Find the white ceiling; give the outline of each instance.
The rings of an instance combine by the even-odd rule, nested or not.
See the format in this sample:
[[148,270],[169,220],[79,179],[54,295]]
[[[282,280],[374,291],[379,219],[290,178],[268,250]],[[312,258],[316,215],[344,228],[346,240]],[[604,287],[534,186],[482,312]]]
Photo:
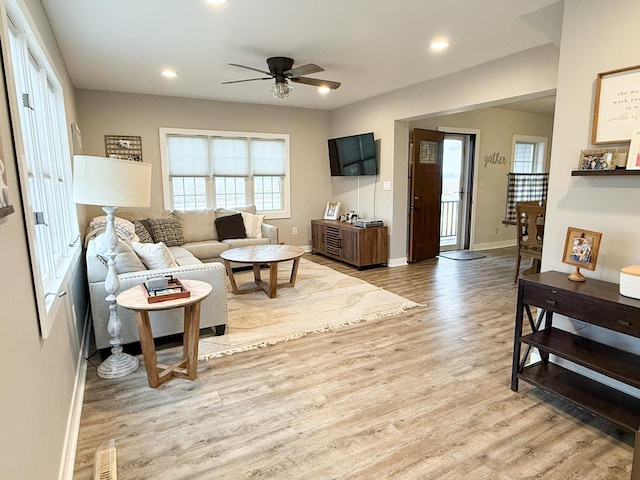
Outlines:
[[[259,73],[227,65],[235,63],[266,70],[266,57],[287,56],[294,58],[296,66],[313,62],[326,71],[308,76],[342,82],[342,87],[323,96],[312,86],[296,84],[292,93],[280,105],[325,109],[332,109],[393,90],[454,72],[524,50],[552,42],[559,43],[562,3],[554,0],[230,0],[227,5],[217,6],[201,0],[42,0],[60,46],[72,80],[77,88],[162,95],[264,104],[278,104],[269,91],[270,80],[221,85],[221,82],[260,77]],[[429,42],[441,36],[451,41],[450,49],[436,54],[430,51]],[[159,74],[164,68],[174,68],[179,74],[175,79],[166,79]]]

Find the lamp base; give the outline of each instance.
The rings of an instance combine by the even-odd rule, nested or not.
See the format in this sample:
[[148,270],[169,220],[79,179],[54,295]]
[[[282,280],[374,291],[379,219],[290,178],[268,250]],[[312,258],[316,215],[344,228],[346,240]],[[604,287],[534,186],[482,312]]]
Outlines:
[[107,379],[119,378],[130,374],[137,370],[139,366],[139,360],[135,357],[123,352],[119,352],[111,355],[101,363],[97,370],[97,373],[99,377]]

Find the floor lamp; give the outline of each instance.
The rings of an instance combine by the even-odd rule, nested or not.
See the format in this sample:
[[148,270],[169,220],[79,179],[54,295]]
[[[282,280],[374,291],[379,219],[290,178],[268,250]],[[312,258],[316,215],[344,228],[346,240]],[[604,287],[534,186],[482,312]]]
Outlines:
[[73,185],[73,198],[76,203],[101,206],[106,214],[107,221],[103,244],[108,262],[108,269],[105,281],[106,299],[109,305],[108,332],[112,338],[109,343],[112,345],[111,354],[98,368],[98,375],[103,378],[118,378],[134,372],[140,366],[137,358],[122,351],[121,322],[117,315],[116,295],[120,286],[115,264],[117,238],[114,226],[114,216],[118,207],[150,207],[151,164],[120,159],[80,155],[75,155],[74,160]]

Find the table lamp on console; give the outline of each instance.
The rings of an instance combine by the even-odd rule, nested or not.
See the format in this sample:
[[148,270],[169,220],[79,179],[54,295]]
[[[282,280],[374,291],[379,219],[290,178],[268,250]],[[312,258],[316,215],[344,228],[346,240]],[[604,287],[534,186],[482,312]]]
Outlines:
[[101,363],[97,371],[98,375],[103,378],[118,378],[134,372],[139,366],[138,359],[124,352],[121,343],[121,322],[117,315],[116,295],[120,286],[115,264],[117,238],[114,223],[114,217],[118,207],[150,207],[151,164],[133,161],[94,156],[76,155],[74,159],[73,184],[73,198],[76,203],[101,206],[107,217],[106,228],[103,238],[103,246],[106,250],[105,255],[108,260],[108,272],[105,280],[106,300],[109,306],[108,332],[112,338],[110,342],[113,346],[109,357]]

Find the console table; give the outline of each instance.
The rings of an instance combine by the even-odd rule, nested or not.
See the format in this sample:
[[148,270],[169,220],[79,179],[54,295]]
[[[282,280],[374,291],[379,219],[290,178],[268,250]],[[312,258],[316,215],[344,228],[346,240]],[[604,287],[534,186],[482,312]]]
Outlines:
[[[620,296],[618,284],[591,279],[581,282],[570,281],[565,273],[552,271],[528,276],[519,280],[512,367],[511,389],[517,392],[519,379],[540,387],[574,403],[592,413],[607,419],[625,430],[636,433],[635,450],[640,452],[640,399],[598,382],[549,361],[551,354],[636,388],[640,388],[640,356],[558,329],[553,326],[553,314],[557,313],[613,331],[640,338],[640,300]],[[640,455],[634,456],[631,479],[640,480]],[[535,363],[525,364],[533,347],[539,349],[541,360]],[[531,330],[529,334],[522,333],[525,315]],[[536,307],[539,311],[536,319],[532,314],[531,307]]]
[[330,220],[312,220],[311,224],[312,242],[312,252],[321,254],[353,265],[360,268],[373,265],[386,264],[388,260],[388,230],[386,226],[365,228],[357,227],[345,222]]

